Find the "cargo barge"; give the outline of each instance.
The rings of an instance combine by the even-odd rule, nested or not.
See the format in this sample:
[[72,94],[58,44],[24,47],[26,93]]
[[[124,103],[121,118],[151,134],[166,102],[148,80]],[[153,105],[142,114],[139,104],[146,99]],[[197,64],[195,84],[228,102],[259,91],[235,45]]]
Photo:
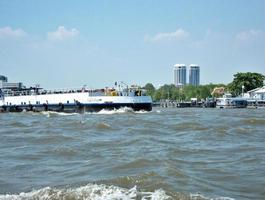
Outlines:
[[141,111],[139,110],[152,111],[152,101],[151,97],[146,95],[145,90],[135,86],[128,86],[124,84],[117,84],[116,82],[114,87],[101,89],[88,89],[84,87],[77,89],[51,90],[45,90],[37,85],[33,87],[26,87],[21,84],[14,86],[14,84],[8,86],[7,81],[2,82],[2,89],[0,86],[0,112],[15,112],[30,111],[37,112],[46,111],[69,112],[97,112],[103,109],[111,110],[126,107],[130,108],[135,111]]

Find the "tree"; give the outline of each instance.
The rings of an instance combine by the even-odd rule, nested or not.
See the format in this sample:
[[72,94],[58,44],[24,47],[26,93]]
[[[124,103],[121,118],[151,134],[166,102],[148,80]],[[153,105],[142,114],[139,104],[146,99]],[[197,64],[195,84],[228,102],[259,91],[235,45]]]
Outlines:
[[200,90],[200,99],[206,99],[206,98],[211,96],[211,89],[206,85],[204,86],[199,86]]
[[154,97],[155,91],[155,87],[152,85],[154,84],[148,83],[144,86],[144,88],[146,91],[147,95]]
[[226,85],[222,84],[212,84],[196,86],[188,85],[181,87],[177,87],[173,84],[166,84],[162,86],[158,89],[156,90],[152,84],[148,83],[149,84],[146,84],[144,88],[147,90],[147,95],[153,96],[152,97],[154,101],[158,101],[162,99],[167,99],[179,101],[190,101],[191,98],[198,98],[198,100],[206,99],[206,98],[211,96],[211,93],[215,87],[226,87]]
[[159,101],[161,98],[161,91],[160,90],[156,90],[154,94],[154,97],[152,98],[156,101]]
[[228,87],[230,91],[234,96],[238,96],[242,91],[242,86],[244,86],[243,90],[245,91],[249,91],[256,88],[264,86],[263,85],[263,81],[265,80],[265,76],[263,74],[247,72],[248,73],[238,73],[234,75],[234,77],[233,82],[228,85]]

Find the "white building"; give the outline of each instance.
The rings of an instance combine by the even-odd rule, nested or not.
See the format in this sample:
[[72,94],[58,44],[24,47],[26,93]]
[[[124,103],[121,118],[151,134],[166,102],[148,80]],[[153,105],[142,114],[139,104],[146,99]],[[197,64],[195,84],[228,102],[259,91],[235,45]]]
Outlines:
[[198,86],[200,83],[200,69],[199,65],[192,64],[190,65],[189,74],[189,84],[191,85]]
[[245,93],[244,92],[244,97],[247,98],[261,100],[265,100],[265,86],[259,88],[257,88],[249,91]]
[[178,87],[180,87],[186,85],[186,65],[184,64],[175,64],[174,67],[174,84]]

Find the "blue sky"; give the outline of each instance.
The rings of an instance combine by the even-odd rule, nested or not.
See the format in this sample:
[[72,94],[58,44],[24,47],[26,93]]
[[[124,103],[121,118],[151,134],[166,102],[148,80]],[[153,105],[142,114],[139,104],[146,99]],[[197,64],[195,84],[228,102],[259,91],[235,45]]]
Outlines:
[[172,1],[168,0],[162,1],[141,0],[127,1],[118,0],[106,1],[92,0],[88,1],[52,0],[0,0],[0,74],[8,76],[10,81],[21,81],[28,86],[37,83],[46,88],[57,88],[76,87],[86,85],[93,88],[111,86],[116,81],[121,81],[131,84],[138,84],[143,85],[151,81],[155,86],[173,83],[173,67],[175,63],[196,64],[201,65],[201,83],[227,83],[231,82],[235,73],[240,72],[256,72],[265,74],[265,0],[222,0]]

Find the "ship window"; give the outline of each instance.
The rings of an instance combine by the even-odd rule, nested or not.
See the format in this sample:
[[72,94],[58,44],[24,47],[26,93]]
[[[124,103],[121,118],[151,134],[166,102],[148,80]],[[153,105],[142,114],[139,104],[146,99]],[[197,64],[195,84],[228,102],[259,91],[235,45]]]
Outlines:
[[24,102],[24,105],[26,105],[26,102]]
[[8,102],[6,102],[6,105],[8,105]]
[[12,105],[10,102],[9,105]]
[[21,102],[21,105],[23,105],[23,102]]
[[69,104],[69,101],[67,101],[67,104]]

